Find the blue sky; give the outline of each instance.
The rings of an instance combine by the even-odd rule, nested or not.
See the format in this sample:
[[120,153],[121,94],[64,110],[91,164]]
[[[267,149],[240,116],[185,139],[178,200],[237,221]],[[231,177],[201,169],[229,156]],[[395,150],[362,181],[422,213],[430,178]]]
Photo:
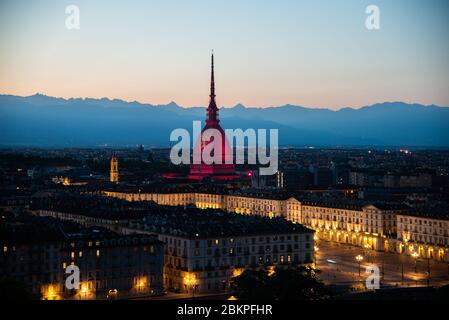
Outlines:
[[[207,104],[210,51],[214,49],[216,61],[217,100],[221,106],[231,106],[240,103],[250,106],[270,106],[290,103],[312,107],[328,107],[336,109],[347,106],[355,107],[385,101],[400,101],[449,106],[449,2],[444,0],[329,0],[263,1],[257,0],[196,1],[88,0],[84,1],[24,0],[2,0],[0,4],[0,39],[2,47],[0,54],[0,93],[28,95],[38,92],[53,96],[72,97],[106,97],[160,104],[172,101],[187,107]],[[67,30],[65,26],[65,6],[75,3],[80,9],[81,30]],[[380,30],[370,31],[365,28],[365,8],[372,3],[380,8]]]

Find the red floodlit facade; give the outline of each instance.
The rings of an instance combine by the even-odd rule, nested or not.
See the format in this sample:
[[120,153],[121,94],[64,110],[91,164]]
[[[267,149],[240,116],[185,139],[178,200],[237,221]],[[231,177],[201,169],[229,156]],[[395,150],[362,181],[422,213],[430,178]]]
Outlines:
[[[220,121],[218,115],[218,109],[215,98],[214,63],[214,57],[212,53],[210,100],[207,110],[207,117],[205,126],[202,131],[197,143],[194,147],[193,152],[194,164],[191,165],[190,170],[189,179],[196,180],[201,180],[205,178],[210,178],[224,180],[231,180],[239,178],[235,171],[235,166],[233,163],[233,153],[224,131],[220,125]],[[202,155],[205,148],[213,148],[214,154],[214,158],[221,158],[221,163],[216,163],[208,164],[203,161]],[[215,142],[213,137],[204,137],[206,130],[213,131],[216,133],[220,133],[220,138]],[[215,154],[217,152],[220,154]],[[196,164],[195,162],[200,162]]]

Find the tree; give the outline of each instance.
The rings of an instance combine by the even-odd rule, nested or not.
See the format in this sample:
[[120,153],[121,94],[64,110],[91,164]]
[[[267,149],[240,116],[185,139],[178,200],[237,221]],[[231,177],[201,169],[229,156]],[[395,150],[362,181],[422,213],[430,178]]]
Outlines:
[[309,267],[287,268],[281,268],[277,267],[274,272],[270,274],[267,270],[247,270],[240,275],[231,279],[232,294],[239,299],[245,300],[250,299],[285,300],[316,300],[329,298],[330,294],[322,282],[317,279],[315,270]]
[[269,299],[270,297],[266,292],[265,288],[269,279],[268,272],[267,270],[245,270],[242,274],[238,276],[231,279],[231,290],[233,291],[233,295],[240,299],[246,299],[244,300],[253,299]]

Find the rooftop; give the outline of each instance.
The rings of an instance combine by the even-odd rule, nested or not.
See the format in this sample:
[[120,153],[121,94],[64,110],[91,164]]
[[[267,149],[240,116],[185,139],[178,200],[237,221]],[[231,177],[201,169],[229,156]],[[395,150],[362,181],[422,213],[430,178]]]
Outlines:
[[63,196],[34,198],[31,203],[30,208],[32,210],[44,210],[60,212],[112,220],[126,220],[141,219],[147,215],[146,208],[154,205],[154,203],[145,201],[139,202],[130,202],[114,198],[103,197],[87,195],[61,195]]
[[397,203],[386,202],[376,201],[370,202],[370,201],[347,199],[310,199],[304,198],[298,200],[304,205],[325,207],[339,209],[352,210],[361,211],[365,207],[371,205],[381,210],[407,210],[411,208],[403,204]]
[[444,202],[436,202],[434,203],[430,203],[420,204],[413,207],[413,208],[407,215],[415,216],[420,217],[424,217],[438,219],[449,220],[449,204]]
[[[85,228],[76,223],[68,221],[63,221],[49,217],[39,217],[24,213],[19,216],[7,213],[2,213],[1,217],[0,234],[0,242],[4,245],[14,245],[37,244],[61,242],[67,241],[68,242],[84,240],[95,241],[100,240],[103,247],[112,243],[106,240],[133,240],[137,239],[149,244],[161,243],[158,239],[142,235],[121,235],[107,229],[99,227],[95,227]],[[124,243],[128,245],[129,241]]]
[[313,230],[307,228],[301,225],[290,222],[282,218],[269,218],[258,216],[252,216],[240,215],[213,209],[203,210],[192,207],[170,207],[160,206],[156,209],[153,209],[150,215],[143,219],[143,221],[131,224],[151,232],[182,237],[195,238],[227,237],[238,236],[247,236],[270,235],[294,233],[313,233]]
[[220,210],[203,210],[195,207],[171,206],[158,205],[153,202],[129,202],[117,199],[86,195],[84,196],[71,196],[48,198],[33,201],[32,208],[66,213],[115,220],[123,219],[129,221],[130,225],[153,232],[177,235],[181,236],[194,237],[234,236],[251,235],[314,232],[301,225],[292,223],[282,218],[268,218],[257,216],[246,216],[230,213]]

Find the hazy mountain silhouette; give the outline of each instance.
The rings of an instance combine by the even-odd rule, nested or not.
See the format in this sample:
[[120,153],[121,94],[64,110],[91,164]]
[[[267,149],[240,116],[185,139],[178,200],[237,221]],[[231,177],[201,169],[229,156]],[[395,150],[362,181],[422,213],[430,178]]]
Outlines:
[[[111,145],[134,145],[141,144],[157,146],[170,146],[169,137],[172,130],[176,128],[185,128],[191,131],[193,119],[204,121],[205,111],[204,107],[183,108],[172,102],[167,105],[153,105],[106,98],[101,99],[79,98],[63,99],[37,94],[27,97],[0,95],[0,145],[13,146],[86,146]],[[336,111],[325,109],[314,109],[290,105],[266,108],[247,108],[240,104],[232,108],[220,109],[220,117],[224,128],[250,128],[279,129],[279,139],[281,145],[354,146],[414,146],[449,147],[449,108],[397,102],[387,102],[357,109],[347,108]]]

